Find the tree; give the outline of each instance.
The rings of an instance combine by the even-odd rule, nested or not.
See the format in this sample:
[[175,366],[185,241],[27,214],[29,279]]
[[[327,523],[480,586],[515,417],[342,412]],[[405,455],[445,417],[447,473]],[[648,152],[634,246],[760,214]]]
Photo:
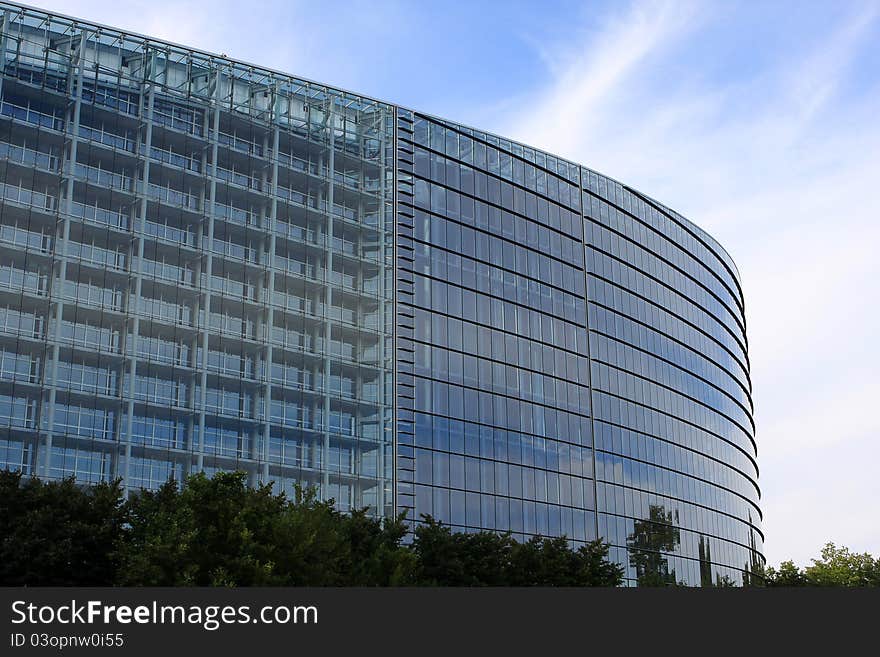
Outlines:
[[574,578],[576,554],[571,550],[565,537],[553,539],[534,536],[528,541],[516,544],[512,549],[509,579],[509,584],[515,586],[575,586]]
[[464,562],[463,535],[453,533],[449,527],[429,516],[422,516],[423,522],[416,527],[411,547],[418,563],[417,582],[421,585],[457,586],[472,585],[477,586],[489,584],[488,580],[500,573],[500,563],[506,556],[500,543],[493,549],[496,553],[492,558],[484,554],[479,569],[468,569]]
[[180,482],[170,480],[155,491],[140,491],[124,502],[119,482],[80,487],[71,479],[51,484],[24,478],[18,473],[3,472],[0,481],[0,583],[11,585],[241,586],[365,586],[426,585],[465,586],[616,586],[622,582],[623,568],[608,560],[609,545],[597,540],[573,550],[566,538],[534,538],[520,544],[507,533],[486,532],[458,533],[427,516],[415,530],[410,546],[404,544],[408,528],[402,515],[392,519],[373,518],[365,508],[345,514],[336,509],[333,500],[318,500],[313,489],[296,489],[294,500],[273,492],[271,484],[249,487],[244,472],[220,472],[209,478],[200,472]]
[[719,588],[739,588],[739,584],[734,580],[725,574],[726,575],[717,575],[715,580],[714,587]]
[[709,538],[700,535],[698,546],[699,562],[701,585],[703,587],[713,587],[712,576],[711,549]]
[[634,522],[634,528],[627,541],[629,552],[630,565],[635,569],[639,586],[672,586],[677,585],[675,569],[669,572],[668,561],[663,552],[670,552],[676,549],[680,542],[680,532],[673,522],[673,513],[665,511],[662,505],[650,505],[649,516],[646,520],[638,520]]
[[880,586],[880,559],[876,559],[867,553],[854,553],[845,547],[838,547],[830,541],[821,549],[821,558],[811,560],[813,564],[802,569],[789,560],[781,563],[778,569],[768,568],[766,572],[766,586],[781,587],[804,586],[871,587]]
[[622,584],[624,576],[624,569],[619,564],[608,559],[610,544],[600,539],[596,539],[579,548],[578,553],[580,557],[579,567],[579,585],[588,586],[615,587]]
[[790,560],[781,563],[778,570],[771,567],[767,568],[765,574],[765,582],[768,587],[799,587],[809,585],[804,573]]
[[244,473],[219,473],[211,479],[200,473],[187,478],[181,488],[171,479],[156,492],[144,491],[133,496],[128,504],[131,527],[126,537],[118,580],[123,585],[173,586],[250,585],[273,583],[273,563],[265,548],[284,500],[271,494],[271,486],[246,487]]
[[349,516],[335,509],[333,500],[318,501],[313,489],[302,490],[298,488],[295,501],[287,503],[276,525],[271,544],[277,582],[289,586],[380,586],[411,584],[414,568],[413,559],[401,543],[406,530],[401,518],[385,520],[369,517],[366,509],[355,510]]
[[509,533],[478,532],[469,534],[461,533],[454,534],[459,559],[462,569],[461,585],[474,586],[498,586],[509,585],[512,554],[516,544]]
[[868,553],[857,554],[852,552],[846,547],[838,547],[830,541],[821,549],[821,559],[812,559],[812,565],[806,567],[804,573],[809,584],[813,586],[871,587],[880,586],[880,559],[875,559]]
[[609,545],[597,539],[572,551],[566,537],[548,538],[534,537],[528,541],[514,546],[511,562],[512,571],[507,583],[517,586],[617,586],[622,583],[624,571],[621,566],[608,560]]
[[598,539],[573,550],[566,537],[548,538],[536,536],[525,542],[517,542],[507,533],[500,534],[491,532],[457,533],[429,516],[423,516],[423,522],[415,529],[412,547],[418,564],[417,581],[422,585],[462,586],[617,586],[623,582],[623,568],[608,560],[609,545]]
[[413,584],[416,564],[415,557],[410,550],[402,548],[401,543],[407,531],[403,513],[393,520],[387,519],[380,521],[367,515],[367,509],[354,510],[349,516],[343,516],[343,533],[350,550],[349,562],[346,568],[348,574],[345,585],[352,586],[398,586]]
[[122,502],[122,491],[118,480],[85,487],[77,485],[72,478],[45,483],[35,478],[23,479],[21,472],[0,471],[0,584],[8,586],[105,586],[113,584],[118,565],[118,546],[127,517]]
[[365,508],[346,515],[335,510],[333,500],[319,501],[312,490],[298,490],[294,502],[282,494],[273,494],[271,484],[248,487],[245,472],[226,472],[210,478],[201,473],[188,477],[181,487],[171,480],[155,492],[143,491],[129,502],[131,528],[126,537],[123,563],[119,573],[119,584],[149,585],[302,586],[352,585],[365,586],[408,583],[413,569],[412,558],[400,544],[406,530],[401,519],[384,522],[368,516]]

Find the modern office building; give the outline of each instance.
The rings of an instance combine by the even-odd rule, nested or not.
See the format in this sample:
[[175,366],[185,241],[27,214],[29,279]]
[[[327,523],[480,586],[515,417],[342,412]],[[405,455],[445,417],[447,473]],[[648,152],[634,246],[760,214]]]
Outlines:
[[428,513],[461,530],[510,530],[517,537],[566,535],[578,544],[603,536],[632,583],[743,581],[763,563],[757,464],[742,293],[735,266],[722,247],[701,229],[653,199],[590,169],[515,142],[384,102],[208,53],[9,3],[0,3],[0,465],[49,479],[74,475],[83,483],[122,477],[127,489],[151,488],[193,472],[239,469],[288,491],[296,484],[313,486],[345,510],[365,506],[386,517],[407,509],[413,522]]

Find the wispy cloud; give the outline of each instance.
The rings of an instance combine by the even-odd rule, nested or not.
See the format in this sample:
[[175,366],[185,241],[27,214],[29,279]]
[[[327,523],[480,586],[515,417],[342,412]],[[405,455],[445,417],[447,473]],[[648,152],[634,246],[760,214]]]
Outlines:
[[[610,16],[598,33],[584,28],[578,31],[583,40],[578,46],[554,44],[541,46],[539,52],[549,69],[553,82],[538,98],[523,99],[522,111],[514,117],[507,129],[512,136],[532,141],[553,152],[571,156],[582,153],[606,114],[608,97],[619,92],[646,58],[662,51],[678,37],[694,27],[700,13],[692,3],[653,2],[637,6],[624,16]],[[560,129],[561,125],[575,129]]]
[[875,250],[880,238],[880,206],[874,193],[880,174],[880,75],[861,83],[860,94],[847,94],[853,72],[865,74],[859,58],[878,35],[877,8],[867,7],[826,26],[822,37],[806,40],[799,50],[772,57],[733,82],[703,73],[707,34],[724,38],[726,18],[711,9],[670,3],[637,4],[605,23],[603,33],[589,42],[564,44],[570,50],[548,69],[550,83],[532,103],[509,114],[500,130],[510,130],[523,140],[570,157],[644,190],[709,229],[730,251],[740,267],[747,303],[768,555],[771,561],[792,557],[804,563],[826,539],[851,544],[854,549],[880,551],[880,530],[874,518],[880,485],[864,464],[880,461],[880,423],[876,409],[880,312],[876,307],[880,262]]

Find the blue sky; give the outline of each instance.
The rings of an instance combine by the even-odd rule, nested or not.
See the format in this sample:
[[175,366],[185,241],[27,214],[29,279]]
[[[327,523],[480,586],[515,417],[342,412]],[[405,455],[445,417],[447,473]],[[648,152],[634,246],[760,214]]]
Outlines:
[[805,565],[827,539],[880,556],[880,349],[876,338],[880,333],[880,201],[880,3],[876,2],[544,2],[412,2],[370,1],[319,3],[297,0],[251,3],[243,13],[236,2],[41,0],[42,7],[217,52],[342,87],[509,136],[575,160],[625,182],[670,205],[710,231],[725,245],[739,266],[746,296],[767,552],[771,564],[789,557]]

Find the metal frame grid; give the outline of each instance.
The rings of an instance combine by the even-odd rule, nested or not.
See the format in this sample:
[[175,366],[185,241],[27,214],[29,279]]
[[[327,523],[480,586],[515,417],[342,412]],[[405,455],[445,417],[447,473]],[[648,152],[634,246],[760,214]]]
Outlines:
[[0,337],[6,368],[0,384],[4,461],[46,478],[74,474],[84,482],[120,476],[127,487],[155,487],[171,475],[234,468],[248,470],[253,482],[274,480],[289,491],[297,484],[313,485],[343,508],[366,506],[385,514],[392,510],[392,338],[393,114],[390,106],[321,85],[160,42],[4,3],[0,33],[2,178],[0,294],[4,319]]

